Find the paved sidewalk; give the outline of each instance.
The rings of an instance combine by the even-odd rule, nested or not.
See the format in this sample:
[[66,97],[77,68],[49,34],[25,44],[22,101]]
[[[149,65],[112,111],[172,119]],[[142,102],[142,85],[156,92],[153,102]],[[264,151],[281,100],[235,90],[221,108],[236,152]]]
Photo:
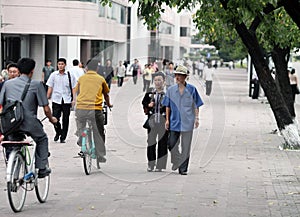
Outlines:
[[[276,126],[274,118],[269,105],[262,100],[253,100],[247,96],[248,92],[247,75],[245,70],[230,70],[222,68],[216,70],[211,97],[206,96],[202,81],[195,76],[191,75],[189,82],[196,85],[204,101],[205,105],[201,108],[200,117],[201,126],[194,133],[189,173],[186,177],[171,171],[170,156],[168,160],[168,169],[161,173],[148,173],[146,155],[146,132],[142,127],[145,117],[142,110],[141,101],[143,96],[141,79],[135,86],[130,78],[121,89],[113,84],[111,94],[114,107],[109,114],[109,123],[107,127],[107,163],[102,165],[100,170],[93,168],[93,173],[89,176],[85,175],[82,166],[82,160],[75,157],[78,151],[74,134],[76,127],[73,114],[67,143],[63,144],[53,142],[54,131],[49,123],[43,123],[49,136],[51,155],[50,161],[52,169],[50,194],[46,204],[38,204],[34,192],[29,192],[24,209],[20,216],[60,217],[95,216],[132,216],[209,217],[232,217],[257,216],[261,217],[294,216],[300,216],[299,208],[300,204],[300,189],[299,185],[300,167],[299,152],[281,151],[278,148],[283,139],[276,134],[269,134]],[[16,216],[10,209],[7,198],[3,157],[0,155],[1,175],[0,184],[0,217]],[[297,114],[300,114],[300,107],[296,106]]]

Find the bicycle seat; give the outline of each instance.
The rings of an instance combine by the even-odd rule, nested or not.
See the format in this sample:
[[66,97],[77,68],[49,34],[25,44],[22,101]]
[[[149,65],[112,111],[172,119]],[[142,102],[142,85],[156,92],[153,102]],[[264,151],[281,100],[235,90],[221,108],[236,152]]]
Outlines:
[[13,133],[8,135],[4,137],[4,139],[1,143],[1,144],[3,147],[7,147],[18,146],[16,147],[25,146],[23,145],[29,146],[33,144],[29,143],[31,142],[26,140],[25,141],[26,137],[24,132],[15,132]]
[[24,132],[13,132],[15,133],[10,134],[6,136],[5,136],[4,140],[13,141],[24,141],[26,137]]

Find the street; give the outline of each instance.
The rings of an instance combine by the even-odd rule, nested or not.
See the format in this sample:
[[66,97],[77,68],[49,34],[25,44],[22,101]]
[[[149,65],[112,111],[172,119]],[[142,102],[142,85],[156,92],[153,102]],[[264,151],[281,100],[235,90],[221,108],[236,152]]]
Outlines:
[[[171,170],[170,156],[168,156],[167,170],[162,172],[147,172],[146,143],[147,136],[146,131],[142,126],[146,118],[141,103],[143,97],[141,77],[134,86],[131,76],[122,88],[113,83],[111,90],[111,96],[113,107],[109,114],[109,118],[106,133],[107,162],[98,171],[94,165],[90,176],[84,174],[82,159],[77,157],[80,148],[76,145],[77,138],[74,134],[76,130],[74,112],[71,113],[69,134],[64,144],[52,141],[55,134],[53,127],[47,120],[42,123],[48,135],[51,155],[50,164],[52,170],[49,200],[44,204],[40,204],[37,200],[34,192],[28,192],[24,208],[20,214],[13,213],[8,203],[5,179],[5,162],[0,154],[0,217],[18,216],[27,217],[31,216],[48,217],[89,217],[104,216],[123,217],[139,216],[150,217],[154,216],[187,217],[233,217],[256,216],[263,217],[300,216],[300,187],[299,183],[300,173],[300,160],[298,151],[280,151],[278,147],[283,141],[282,137],[269,133],[276,128],[275,120],[269,105],[265,99],[252,100],[248,95],[247,73],[245,69],[236,69],[218,68],[214,73],[214,78],[211,97],[206,97],[205,92],[204,82],[198,79],[196,75],[191,75],[188,82],[196,86],[204,102],[204,106],[200,107],[200,127],[194,131],[189,171],[187,176],[182,176]],[[300,107],[296,104],[296,113],[300,115]],[[40,113],[38,118],[42,119],[44,115]]]

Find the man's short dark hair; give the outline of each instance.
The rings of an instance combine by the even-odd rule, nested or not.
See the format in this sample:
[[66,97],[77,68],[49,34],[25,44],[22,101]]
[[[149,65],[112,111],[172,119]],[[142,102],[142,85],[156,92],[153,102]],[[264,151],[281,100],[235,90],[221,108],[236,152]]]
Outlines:
[[99,61],[96,59],[91,59],[87,61],[86,66],[88,69],[88,70],[97,71],[98,63]]
[[163,80],[165,80],[165,74],[162,72],[157,72],[153,74],[153,78],[155,78],[157,76],[162,76]]
[[73,62],[73,66],[78,66],[79,65],[79,61],[76,59],[74,59]]
[[64,58],[58,58],[57,63],[60,62],[64,62],[65,65],[66,63],[66,59]]
[[295,74],[295,69],[293,67],[291,70],[291,74]]
[[52,62],[49,58],[48,60],[47,58],[46,63],[51,62],[52,64]]
[[7,70],[8,70],[13,67],[15,68],[19,68],[18,67],[17,63],[11,63],[7,66]]
[[17,66],[21,74],[27,74],[27,75],[31,73],[29,72],[32,72],[35,67],[36,63],[33,59],[29,58],[23,58],[18,61]]

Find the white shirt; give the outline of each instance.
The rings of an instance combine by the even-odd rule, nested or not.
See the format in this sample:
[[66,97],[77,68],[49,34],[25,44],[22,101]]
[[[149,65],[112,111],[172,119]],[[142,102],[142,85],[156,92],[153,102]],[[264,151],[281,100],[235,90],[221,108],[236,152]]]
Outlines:
[[69,70],[71,74],[73,74],[76,80],[76,82],[78,81],[79,77],[83,75],[84,74],[84,70],[78,66],[74,66]]
[[[46,84],[48,86],[53,88],[51,99],[52,97],[52,102],[59,104],[61,104],[63,98],[65,104],[66,103],[71,103],[71,90],[67,71],[64,72],[64,74],[60,74],[59,71],[54,71],[50,76]],[[70,72],[71,83],[72,89],[75,88],[77,82],[73,74],[71,73]]]
[[198,69],[203,70],[204,68],[204,63],[203,62],[199,62],[198,65]]
[[205,71],[204,76],[204,80],[208,81],[212,81],[213,79],[212,80],[213,74],[213,70],[212,69],[208,69],[206,70]]
[[122,66],[118,66],[117,69],[117,76],[120,77],[125,77],[125,71],[126,69],[124,65],[120,65]]

